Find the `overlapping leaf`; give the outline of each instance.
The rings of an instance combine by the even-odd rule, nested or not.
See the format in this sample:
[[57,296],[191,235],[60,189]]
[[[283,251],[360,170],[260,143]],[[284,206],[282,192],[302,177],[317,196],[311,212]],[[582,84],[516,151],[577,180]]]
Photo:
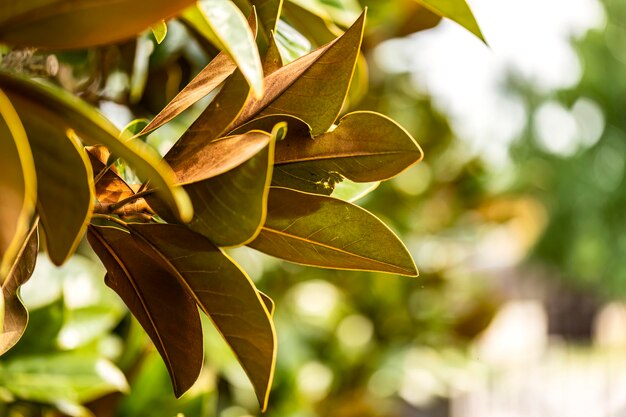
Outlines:
[[174,185],[175,177],[168,165],[159,159],[157,154],[139,140],[125,141],[118,139],[119,132],[99,113],[81,100],[65,91],[51,86],[33,82],[14,75],[0,73],[0,86],[18,109],[18,113],[23,117],[20,108],[30,117],[45,120],[46,124],[63,133],[68,129],[73,129],[83,142],[94,145],[101,144],[109,148],[112,153],[128,162],[135,172],[144,179],[149,179],[151,184],[162,199],[183,222],[192,218],[193,209],[187,195],[182,188]]
[[4,320],[1,334],[0,335],[0,355],[2,355],[18,342],[25,330],[28,322],[28,313],[19,296],[19,289],[30,277],[33,273],[37,257],[39,240],[38,242],[37,222],[35,222],[22,245],[15,261],[2,285],[2,293],[4,304]]
[[197,30],[204,35],[214,44],[229,55],[237,65],[257,97],[263,93],[263,73],[259,53],[255,42],[256,34],[256,23],[250,27],[243,14],[231,0],[199,0],[196,6],[185,11],[183,17]]
[[266,407],[275,365],[276,345],[275,334],[270,315],[274,306],[268,307],[263,302],[272,303],[267,297],[263,300],[248,276],[222,252],[207,239],[183,226],[159,224],[130,224],[129,228],[134,237],[148,245],[171,269],[176,271],[181,281],[193,295],[200,308],[210,317],[226,341],[231,347],[252,382],[262,409]]
[[[265,219],[267,194],[270,181],[274,150],[274,139],[266,132],[252,131],[245,134],[225,138],[211,142],[203,142],[200,138],[178,153],[173,149],[166,157],[194,204],[194,217],[188,225],[191,229],[203,235],[219,246],[234,246],[244,244],[256,236]],[[155,210],[165,218],[169,217],[160,207],[159,200],[149,195],[146,200]]]
[[0,41],[13,45],[52,48],[56,49],[81,48],[118,42],[135,36],[160,20],[171,18],[187,7],[191,6],[196,0],[120,0],[116,1],[86,0],[67,1],[63,0],[31,0],[27,1],[5,1],[0,6]]
[[[114,204],[131,196],[135,193],[132,188],[114,171],[113,167],[107,168],[103,160],[99,158],[98,152],[100,147],[91,147],[86,150],[94,172],[94,177],[98,179],[95,185],[95,193],[97,200],[101,203]],[[108,152],[101,156],[105,156],[104,161],[108,159]]]
[[458,23],[476,36],[484,42],[486,42],[484,38],[481,30],[470,8],[465,0],[414,0],[436,14],[450,19]]
[[0,195],[2,195],[2,204],[0,204],[0,283],[1,283],[16,257],[26,234],[35,209],[37,184],[34,163],[27,137],[22,124],[14,108],[4,93],[0,90]]
[[249,100],[242,112],[233,124],[233,129],[249,121],[258,115],[289,114],[302,119],[310,125],[314,135],[324,133],[334,122],[344,102],[356,63],[363,33],[365,14],[363,14],[345,34],[330,43],[279,69],[265,78],[265,93],[262,98]]
[[173,272],[154,260],[157,255],[152,253],[143,246],[140,248],[128,232],[116,228],[103,226],[89,226],[88,239],[92,247],[107,269],[106,284],[118,293],[149,335],[163,359],[169,371],[176,396],[180,397],[196,380],[201,370],[203,358],[203,344],[201,324],[195,302],[191,296],[181,284]]
[[276,42],[275,36],[271,32],[269,39],[269,44],[263,60],[263,70],[266,77],[277,70],[281,68],[284,64],[279,48]]
[[[334,188],[335,182],[341,181],[344,177],[356,182],[372,182],[390,179],[421,159],[423,154],[419,146],[407,131],[392,120],[378,113],[363,111],[351,113],[343,117],[335,129],[311,139],[310,135],[298,137],[288,132],[288,138],[277,143],[273,184],[315,193],[330,194]],[[307,127],[290,118],[291,131],[301,132]]]
[[401,241],[388,227],[372,214],[357,206],[334,198],[301,192],[279,187],[272,187],[268,201],[268,213],[266,222],[257,238],[249,246],[268,254],[294,263],[327,268],[376,271],[411,276],[417,276],[417,270],[411,256]]

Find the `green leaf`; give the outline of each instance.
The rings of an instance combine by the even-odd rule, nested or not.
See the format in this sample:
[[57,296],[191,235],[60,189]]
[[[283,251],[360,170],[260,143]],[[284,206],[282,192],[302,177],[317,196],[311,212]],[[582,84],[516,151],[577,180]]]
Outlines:
[[88,241],[107,269],[105,281],[122,299],[150,337],[164,360],[170,374],[175,394],[179,397],[188,390],[198,377],[202,366],[203,356],[203,347],[202,330],[198,312],[194,301],[172,273],[154,260],[157,254],[146,252],[144,247],[139,246],[129,233],[118,228],[92,225],[88,231]]
[[335,129],[311,139],[310,135],[297,137],[293,134],[289,135],[290,130],[303,131],[305,126],[290,118],[287,138],[277,143],[273,184],[280,186],[329,195],[333,191],[335,183],[345,178],[357,182],[374,182],[392,178],[423,158],[423,153],[419,146],[407,131],[392,120],[380,114],[367,111],[352,112],[343,117]]
[[159,112],[155,117],[138,135],[144,135],[156,129],[174,118],[211,92],[230,76],[237,69],[236,65],[229,56],[223,53],[219,53],[189,84],[184,87],[164,109]]
[[272,187],[269,195],[267,220],[258,237],[249,246],[267,254],[295,263],[325,268],[374,271],[410,276],[417,276],[417,270],[411,256],[401,241],[388,227],[372,214],[357,206],[334,198],[300,192],[284,188]]
[[74,253],[84,234],[92,213],[94,202],[93,173],[86,153],[71,129],[59,130],[56,124],[44,114],[39,113],[19,97],[14,103],[28,133],[35,163],[38,187],[37,192],[37,211],[45,233],[46,249],[54,265],[61,265]]
[[[278,20],[277,29],[275,33],[276,44],[283,59],[283,63],[286,64],[294,61],[297,59],[302,57],[310,52],[312,48],[311,42],[304,36],[294,28],[282,20]],[[329,38],[334,40],[334,35]]]
[[250,0],[250,2],[256,9],[262,26],[266,33],[269,34],[276,30],[276,26],[282,10],[283,0]]
[[272,73],[279,69],[284,65],[282,57],[273,32],[270,32],[269,41],[269,45],[264,57],[263,62],[263,70],[266,77]]
[[372,192],[380,185],[380,181],[365,183],[357,183],[344,179],[344,180],[336,184],[331,196],[349,202],[354,202],[362,198]]
[[84,143],[95,145],[105,145],[115,155],[125,160],[142,179],[149,179],[152,186],[181,221],[187,221],[192,218],[193,210],[188,197],[182,188],[175,186],[175,176],[167,164],[148,146],[139,140],[125,141],[118,139],[119,131],[105,118],[93,108],[78,98],[59,88],[28,80],[18,76],[0,73],[0,86],[15,105],[19,102],[29,116],[47,120],[47,124],[55,126],[56,130],[64,132],[72,128]]
[[263,74],[261,62],[255,40],[256,34],[256,26],[252,29],[241,11],[229,0],[199,0],[194,8],[190,8],[183,13],[183,17],[197,30],[206,36],[209,41],[229,55],[238,66],[256,96],[260,97],[263,92]]
[[325,132],[333,123],[340,111],[345,99],[355,67],[362,38],[365,19],[365,12],[346,33],[332,42],[285,66],[269,75],[265,80],[266,91],[260,100],[250,99],[233,126],[237,127],[260,115],[282,114],[286,113],[302,119],[310,125],[314,135]]
[[[208,238],[216,245],[226,247],[242,245],[254,239],[265,219],[268,188],[270,183],[274,149],[274,139],[265,132],[253,131],[242,135],[232,136],[209,142],[198,140],[193,148],[187,147],[185,152],[167,154],[167,158],[194,204],[194,216],[188,227]],[[170,215],[163,211],[157,199],[147,195],[146,200],[161,216],[169,220]]]
[[110,393],[128,391],[128,386],[124,374],[114,365],[109,361],[93,354],[72,352],[66,353],[55,353],[44,355],[22,356],[16,357],[4,363],[0,370],[0,385],[18,397],[24,400],[53,404],[62,402],[81,403],[90,401]]
[[159,224],[130,224],[129,228],[134,236],[148,245],[171,269],[176,271],[180,280],[194,297],[199,307],[208,315],[231,348],[253,384],[261,408],[265,410],[273,376],[276,356],[276,337],[270,314],[263,300],[250,279],[231,259],[204,237],[182,226]]
[[28,312],[23,304],[19,295],[19,289],[32,275],[36,263],[39,244],[37,230],[37,222],[35,222],[26,238],[18,254],[15,262],[2,285],[2,292],[4,304],[4,321],[0,338],[0,355],[4,354],[16,344],[24,333],[28,320]]
[[161,44],[165,38],[167,34],[167,26],[166,21],[162,20],[159,22],[151,26],[151,30],[158,44]]
[[414,0],[436,14],[454,21],[462,26],[476,36],[482,41],[486,43],[480,28],[470,8],[465,0]]
[[332,40],[336,37],[341,34],[342,30],[335,24],[329,14],[323,9],[313,7],[305,7],[290,1],[286,1],[283,8],[285,18],[301,33],[311,40],[317,45],[322,45]]
[[182,10],[194,4],[195,0],[123,0],[113,1],[91,0],[62,1],[58,0],[30,0],[17,2],[3,2],[0,6],[0,41],[12,45],[58,49],[81,48],[119,42],[133,37],[157,22],[175,16]]
[[0,89],[0,145],[0,195],[2,195],[2,204],[0,204],[0,283],[2,283],[15,259],[27,233],[35,209],[37,190],[36,176],[34,162],[30,147],[25,131],[16,111],[6,95]]

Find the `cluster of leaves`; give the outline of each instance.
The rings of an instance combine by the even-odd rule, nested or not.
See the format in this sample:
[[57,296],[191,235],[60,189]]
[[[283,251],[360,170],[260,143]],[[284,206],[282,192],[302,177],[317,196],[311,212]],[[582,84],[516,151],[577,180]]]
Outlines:
[[[43,232],[46,251],[54,264],[61,265],[74,253],[84,234],[108,271],[104,282],[117,292],[155,344],[168,369],[176,396],[182,395],[196,381],[203,363],[203,339],[198,307],[212,320],[249,376],[262,408],[266,407],[276,361],[276,337],[272,321],[273,301],[257,289],[244,271],[221,249],[245,245],[290,262],[326,268],[376,271],[411,276],[418,274],[410,255],[396,235],[375,216],[350,202],[356,194],[338,190],[346,182],[359,193],[372,188],[371,184],[391,178],[423,158],[421,150],[412,137],[394,121],[378,113],[363,111],[347,113],[334,125],[342,111],[359,58],[365,20],[365,12],[343,34],[293,62],[284,62],[284,48],[275,33],[283,5],[281,1],[217,2],[170,1],[148,2],[126,1],[121,6],[86,0],[78,3],[35,1],[0,7],[0,41],[10,45],[59,49],[75,49],[116,42],[135,35],[151,25],[156,39],[163,40],[167,26],[159,21],[176,16],[222,51],[149,123],[133,136],[136,123],[121,133],[92,107],[61,88],[9,72],[0,73],[0,128],[2,132],[0,155],[5,172],[0,183],[5,200],[0,208],[0,272],[4,317],[0,348],[5,353],[23,334],[29,315],[18,297],[19,287],[31,276],[39,248],[39,230]],[[170,121],[211,92],[216,97],[162,159],[140,139]],[[293,0],[284,4],[285,16],[308,16],[302,32],[320,33],[313,5]],[[437,1],[426,1],[427,13],[454,14],[436,7]],[[332,34],[334,28],[322,17],[323,26]],[[130,183],[135,176],[144,180],[139,184]],[[111,22],[121,29],[110,31]]]

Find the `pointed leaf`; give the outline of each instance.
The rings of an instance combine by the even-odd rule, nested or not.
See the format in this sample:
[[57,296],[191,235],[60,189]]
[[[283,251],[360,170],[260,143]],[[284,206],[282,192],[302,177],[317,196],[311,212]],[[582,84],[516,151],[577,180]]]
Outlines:
[[250,0],[250,3],[256,8],[261,25],[267,34],[276,30],[276,25],[281,13],[283,0]]
[[[298,138],[288,134],[286,139],[277,143],[273,184],[280,186],[329,195],[333,191],[335,183],[345,178],[357,182],[374,182],[392,178],[423,158],[422,150],[408,132],[392,120],[380,114],[366,111],[351,113],[343,117],[335,129],[311,139],[309,135]],[[290,128],[295,124],[292,118]]]
[[4,354],[17,343],[22,336],[26,328],[28,321],[28,311],[24,306],[19,296],[19,288],[29,279],[33,272],[37,258],[38,246],[37,222],[35,222],[25,240],[19,252],[15,262],[2,285],[2,292],[4,304],[4,321],[0,338],[0,355]]
[[126,161],[141,178],[149,180],[155,190],[181,220],[186,221],[192,217],[193,209],[187,195],[183,189],[174,185],[175,177],[168,165],[151,149],[139,140],[125,141],[118,140],[119,132],[111,123],[93,108],[78,98],[59,88],[28,80],[18,76],[0,73],[0,86],[17,108],[18,101],[29,115],[47,120],[47,124],[54,125],[58,131],[64,132],[68,129],[73,129],[83,142],[93,145],[105,145],[112,153]]
[[322,8],[321,12],[318,8],[311,10],[303,5],[290,1],[286,1],[283,8],[285,18],[301,33],[317,45],[325,44],[341,34],[342,30],[335,24],[330,16]]
[[465,0],[414,0],[436,14],[450,19],[458,23],[476,36],[482,41],[486,43],[480,28],[470,8]]
[[275,310],[275,304],[273,300],[268,296],[264,293],[260,291],[258,291],[258,292],[270,315],[272,318]]
[[273,32],[270,32],[269,41],[269,45],[264,58],[263,63],[263,70],[266,77],[272,73],[279,69],[284,65],[281,54],[274,35]]
[[219,53],[189,84],[185,86],[167,106],[138,134],[144,135],[154,130],[173,119],[185,110],[207,95],[217,87],[233,73],[236,68],[236,65],[229,56],[223,53]]
[[261,408],[265,410],[274,371],[276,350],[275,333],[269,312],[250,278],[227,256],[207,239],[183,226],[159,224],[132,224],[128,226],[135,238],[143,241],[162,257],[163,261],[179,274],[179,278],[193,295],[199,307],[210,317],[221,334],[232,349],[254,386]]
[[196,0],[120,0],[116,1],[86,0],[67,1],[55,0],[29,0],[31,1],[3,2],[0,6],[0,42],[21,46],[37,47],[58,49],[81,48],[119,42],[135,36],[160,20],[171,18],[187,7],[191,6]]
[[[258,233],[265,219],[268,188],[270,183],[275,141],[265,132],[253,131],[246,134],[224,138],[216,141],[205,143],[199,148],[171,156],[170,162],[193,202],[194,208],[194,216],[188,227],[208,238],[217,245],[226,247],[241,245],[253,239]],[[155,211],[168,220],[170,216],[164,212],[156,197],[149,196],[145,198]]]
[[25,131],[16,111],[6,95],[0,90],[0,194],[2,198],[2,204],[0,204],[0,283],[2,283],[6,274],[13,263],[28,231],[29,225],[35,210],[37,186],[34,162],[30,147]]
[[191,8],[184,12],[184,18],[218,47],[229,55],[237,65],[250,85],[256,96],[261,96],[263,89],[263,75],[261,62],[255,40],[256,35],[252,30],[242,12],[229,0],[199,0],[195,8]]
[[167,34],[167,26],[166,21],[162,20],[159,22],[151,26],[151,30],[158,44],[161,44],[165,38]]
[[233,125],[237,127],[259,115],[289,114],[302,119],[311,125],[314,136],[324,132],[333,124],[340,111],[345,99],[355,67],[362,38],[365,19],[365,12],[345,34],[328,44],[270,74],[265,80],[265,94],[260,100],[251,99]]
[[[94,172],[94,176],[100,178],[95,184],[95,195],[97,200],[101,203],[107,203],[114,204],[135,194],[132,189],[112,168],[106,169],[106,165],[91,152],[88,150],[88,156]],[[105,170],[105,172],[102,176],[98,175]]]
[[326,268],[375,271],[411,276],[417,276],[417,270],[411,256],[401,241],[388,227],[372,214],[357,206],[334,198],[300,192],[284,188],[272,187],[269,195],[267,220],[259,235],[249,246],[267,254],[295,263]]
[[128,385],[124,374],[111,362],[92,353],[63,352],[40,355],[32,355],[18,356],[4,363],[0,370],[0,385],[4,388],[23,400],[52,404],[61,403],[68,403],[76,404],[91,401],[111,393],[128,391]]
[[103,226],[89,226],[88,239],[92,247],[107,269],[106,284],[114,290],[121,297],[152,340],[168,368],[176,396],[179,397],[189,389],[196,380],[201,370],[203,358],[203,342],[201,325],[195,302],[173,274],[153,259],[156,254],[145,253],[143,247],[139,247],[129,233],[116,228]]

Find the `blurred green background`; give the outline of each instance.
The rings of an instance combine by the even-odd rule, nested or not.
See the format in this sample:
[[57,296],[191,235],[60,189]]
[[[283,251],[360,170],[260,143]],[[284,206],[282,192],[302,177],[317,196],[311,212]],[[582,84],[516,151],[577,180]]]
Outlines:
[[[349,108],[380,111],[404,125],[424,148],[425,160],[358,201],[402,235],[421,272],[417,279],[370,273],[322,270],[287,264],[242,247],[231,252],[261,289],[276,301],[275,321],[279,338],[278,364],[268,412],[269,417],[439,417],[626,416],[626,261],[626,185],[626,3],[622,0],[475,0],[470,3],[489,43],[489,48],[453,22],[444,21],[435,28],[411,34],[422,23],[413,1],[319,1],[311,1],[326,11],[334,23],[323,30],[300,28],[309,41],[289,25],[297,10],[287,8],[277,36],[286,60],[298,57],[353,21],[363,5],[369,6],[368,27],[360,65],[349,98]],[[102,284],[103,269],[85,244],[76,256],[59,270],[41,255],[35,274],[21,292],[32,316],[25,337],[0,360],[0,416],[17,416],[222,417],[260,416],[251,387],[227,347],[207,322],[205,368],[196,386],[180,400],[175,401],[165,366],[141,329],[114,294]],[[61,66],[56,81],[96,105],[120,127],[138,117],[151,117],[211,59],[211,49],[173,20],[164,44],[156,45],[149,33],[127,44],[58,55]],[[186,114],[152,134],[147,141],[163,153],[202,109],[202,102]]]

